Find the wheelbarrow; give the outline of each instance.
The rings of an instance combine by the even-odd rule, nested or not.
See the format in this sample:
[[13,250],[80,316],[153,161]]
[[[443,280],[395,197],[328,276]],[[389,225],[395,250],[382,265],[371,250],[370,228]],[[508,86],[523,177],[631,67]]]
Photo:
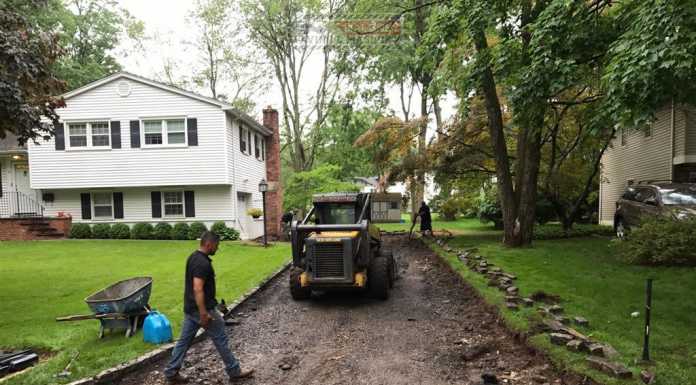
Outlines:
[[89,296],[85,300],[93,314],[86,315],[75,315],[56,318],[58,322],[96,319],[100,321],[99,338],[103,338],[106,330],[126,330],[125,334],[126,338],[134,335],[142,324],[144,317],[149,313],[150,307],[148,303],[151,292],[152,282],[152,277],[136,277],[115,283]]

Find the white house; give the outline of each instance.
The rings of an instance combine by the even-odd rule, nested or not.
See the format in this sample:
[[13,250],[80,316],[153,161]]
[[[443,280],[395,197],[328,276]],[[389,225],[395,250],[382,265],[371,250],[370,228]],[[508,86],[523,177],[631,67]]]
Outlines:
[[[202,222],[209,226],[216,221],[223,221],[239,230],[244,238],[255,238],[263,233],[262,221],[247,214],[248,208],[262,208],[262,197],[259,191],[259,182],[272,176],[271,182],[276,182],[279,175],[279,145],[277,112],[269,108],[264,111],[264,125],[220,101],[122,71],[65,94],[66,107],[58,110],[62,122],[52,139],[28,146],[28,161],[31,189],[37,191],[46,216],[70,215],[76,223],[115,223]],[[279,192],[272,194],[273,221],[279,214]]]

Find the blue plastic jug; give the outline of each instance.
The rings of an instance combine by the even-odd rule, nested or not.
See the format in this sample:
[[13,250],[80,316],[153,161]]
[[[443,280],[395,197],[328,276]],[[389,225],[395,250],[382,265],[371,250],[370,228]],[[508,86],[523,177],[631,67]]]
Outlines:
[[143,327],[144,341],[153,344],[160,344],[170,342],[172,341],[172,330],[170,322],[165,315],[155,311],[151,311],[145,319]]

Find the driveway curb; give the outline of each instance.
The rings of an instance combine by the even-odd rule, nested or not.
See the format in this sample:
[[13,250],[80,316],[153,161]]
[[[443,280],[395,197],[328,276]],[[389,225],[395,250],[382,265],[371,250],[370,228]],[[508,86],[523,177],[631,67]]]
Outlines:
[[[107,384],[112,383],[130,373],[138,370],[153,362],[158,360],[169,354],[174,347],[176,342],[172,342],[167,344],[127,362],[105,370],[92,377],[85,378],[66,384],[69,385],[78,385]],[[266,287],[275,279],[287,270],[291,266],[291,262],[288,262],[275,272],[266,278],[257,286],[249,291],[228,307],[229,310],[235,310],[259,291]],[[201,328],[195,337],[193,345],[203,340],[202,336],[204,332]],[[231,311],[227,314],[233,313]]]

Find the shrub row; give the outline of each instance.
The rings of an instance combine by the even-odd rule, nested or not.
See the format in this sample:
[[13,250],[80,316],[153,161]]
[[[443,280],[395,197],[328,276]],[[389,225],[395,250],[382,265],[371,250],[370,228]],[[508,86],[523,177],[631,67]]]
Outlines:
[[548,224],[535,226],[534,233],[534,239],[539,240],[546,240],[568,238],[594,236],[611,236],[614,232],[612,226],[607,226],[592,224],[575,224],[572,229],[565,231],[560,224]]
[[[173,226],[168,223],[161,222],[153,226],[148,223],[137,223],[131,228],[125,224],[97,224],[93,226],[79,223],[73,224],[70,233],[70,238],[81,239],[141,239],[146,240],[150,239],[165,240],[193,240],[198,239],[203,232],[207,231],[207,227],[202,222],[194,222],[190,224],[182,223],[177,223]],[[235,240],[239,239],[239,232],[233,228],[227,227],[225,223],[221,221],[213,224],[211,231],[219,235],[222,240]]]
[[696,265],[696,218],[678,221],[660,218],[651,218],[645,220],[641,226],[632,229],[625,240],[615,240],[614,245],[620,257],[630,263],[646,265],[683,265],[692,266]]

